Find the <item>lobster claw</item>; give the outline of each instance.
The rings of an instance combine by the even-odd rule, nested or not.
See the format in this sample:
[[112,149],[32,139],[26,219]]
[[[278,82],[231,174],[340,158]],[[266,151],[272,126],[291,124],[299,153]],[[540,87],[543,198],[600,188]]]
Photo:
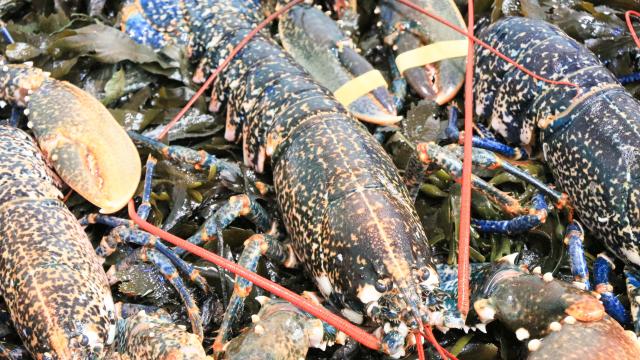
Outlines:
[[47,78],[39,88],[30,95],[27,104],[29,122],[41,149],[60,177],[74,190],[90,202],[99,207],[103,213],[113,213],[123,208],[137,189],[141,172],[141,165],[138,152],[126,133],[104,106],[94,98],[82,90],[67,82]]
[[309,5],[295,7],[282,17],[279,23],[279,33],[282,44],[286,51],[316,80],[331,91],[338,99],[356,118],[369,123],[380,125],[390,125],[399,122],[403,118],[397,115],[397,110],[392,95],[386,88],[385,80],[362,55],[358,53],[351,43],[350,38],[346,36],[334,21],[317,8]]
[[[379,1],[380,21],[386,42],[391,45],[396,55],[396,65],[403,53],[406,58],[421,58],[426,57],[424,53],[417,54],[410,51],[424,46],[444,42],[451,44],[451,41],[466,41],[465,37],[444,25],[396,1],[388,0]],[[413,64],[405,69],[399,69],[410,86],[420,97],[432,99],[441,105],[446,103],[456,96],[464,81],[466,59],[463,55],[450,58],[446,56],[440,60],[424,65]],[[437,1],[415,0],[413,3],[435,14],[460,27],[465,28],[465,23],[454,1],[450,0]],[[437,53],[452,55],[457,52],[447,44],[444,50],[433,51]]]

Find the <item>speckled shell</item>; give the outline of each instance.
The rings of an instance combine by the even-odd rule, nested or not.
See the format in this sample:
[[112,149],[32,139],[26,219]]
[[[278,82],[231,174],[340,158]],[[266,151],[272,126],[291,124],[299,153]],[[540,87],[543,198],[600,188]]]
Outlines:
[[550,334],[543,339],[541,347],[528,355],[528,360],[549,360],[562,358],[564,360],[636,360],[640,358],[640,346],[636,340],[632,339],[618,323],[607,315],[603,320],[595,322],[577,322],[572,325],[564,323],[561,330]]
[[54,186],[40,152],[31,138],[21,130],[0,125],[0,289],[11,314],[13,322],[26,347],[36,359],[85,359],[101,356],[106,344],[113,340],[115,329],[114,306],[106,276],[88,238],[73,215],[59,199],[60,193]]
[[[322,329],[322,323],[297,309],[292,304],[278,300],[272,300],[263,306],[257,315],[258,321],[253,323],[238,336],[229,342],[225,349],[224,359],[233,360],[294,360],[305,359],[309,348],[312,344],[312,328]],[[321,331],[317,340],[322,340],[322,332]]]
[[[349,116],[328,90],[318,84],[278,46],[264,34],[258,34],[233,60],[215,83],[215,93],[226,101],[229,115],[226,136],[228,140],[243,140],[245,163],[259,171],[264,169],[266,160],[271,157],[276,193],[295,252],[324,295],[337,307],[355,310],[362,318],[364,305],[356,295],[366,285],[372,286],[378,278],[390,278],[413,309],[427,317],[427,311],[420,298],[419,274],[433,274],[432,284],[437,283],[437,275],[431,265],[427,239],[407,192],[390,158],[363,126]],[[210,67],[215,67],[225,59],[232,48],[254,28],[261,16],[251,0],[200,1],[184,0],[181,7],[169,4],[167,12],[186,11],[172,23],[191,34],[193,53],[205,57]],[[146,14],[153,21],[152,11]]]
[[126,319],[118,319],[118,333],[114,347],[116,351],[127,356],[132,359],[141,360],[202,360],[211,359],[206,356],[203,346],[197,336],[160,317],[147,314],[142,310],[135,315]]
[[640,103],[624,89],[590,51],[563,33],[557,27],[542,21],[520,18],[506,18],[485,29],[479,36],[485,41],[535,73],[554,80],[566,80],[579,85],[578,89],[565,86],[550,85],[533,79],[490,53],[484,48],[478,47],[475,80],[476,114],[490,122],[492,128],[512,143],[530,145],[539,140],[544,155],[561,190],[567,192],[583,223],[605,243],[609,249],[625,262],[640,266],[640,150]]
[[[346,307],[363,314],[363,304],[356,295],[366,285],[373,285],[378,278],[391,278],[396,286],[404,292],[408,302],[422,307],[417,276],[418,270],[435,273],[424,269],[430,267],[430,252],[426,237],[406,190],[390,158],[363,126],[348,115],[346,111],[332,96],[328,90],[320,86],[278,46],[268,38],[258,35],[232,62],[216,85],[216,93],[225,94],[229,106],[234,112],[230,122],[242,135],[247,163],[261,172],[265,155],[272,155],[271,161],[277,198],[296,254],[325,297],[339,307]],[[231,44],[236,44],[254,28],[256,15],[250,16],[242,0],[228,1],[199,1],[191,11],[191,26],[197,44],[207,45],[201,51],[207,53],[212,64],[216,64],[226,57]]]

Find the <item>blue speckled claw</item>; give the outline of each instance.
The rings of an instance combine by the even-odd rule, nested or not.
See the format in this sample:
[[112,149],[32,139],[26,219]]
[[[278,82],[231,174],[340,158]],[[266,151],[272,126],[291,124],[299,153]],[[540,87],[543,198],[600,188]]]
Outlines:
[[584,290],[591,290],[591,286],[589,280],[589,275],[585,256],[583,242],[584,244],[584,232],[581,225],[577,222],[574,221],[567,226],[565,233],[564,242],[568,247],[569,256],[571,265],[571,270],[574,277],[574,283],[580,288]]
[[593,268],[595,288],[596,292],[602,295],[600,299],[604,306],[608,314],[622,324],[629,324],[631,320],[629,312],[627,311],[613,292],[613,288],[609,281],[609,275],[614,266],[612,260],[603,254],[598,254]]
[[[175,42],[186,44],[187,40],[179,33],[185,34],[189,32],[184,27],[187,25],[180,21],[184,16],[182,11],[180,2],[172,0],[136,0],[126,5],[122,10],[121,30],[138,43],[145,44],[157,49],[168,45]],[[170,37],[165,34],[174,33],[175,37]]]

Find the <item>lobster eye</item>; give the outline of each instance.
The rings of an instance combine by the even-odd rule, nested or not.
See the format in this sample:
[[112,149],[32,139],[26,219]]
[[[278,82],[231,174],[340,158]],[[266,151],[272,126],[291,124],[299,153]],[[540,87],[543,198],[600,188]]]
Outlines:
[[388,291],[389,283],[390,282],[383,280],[385,279],[380,279],[376,281],[375,286],[376,291],[380,292],[381,293]]
[[431,274],[432,273],[428,270],[430,269],[425,268],[424,270],[423,268],[422,274],[420,276],[421,280],[424,281],[428,280],[430,278]]

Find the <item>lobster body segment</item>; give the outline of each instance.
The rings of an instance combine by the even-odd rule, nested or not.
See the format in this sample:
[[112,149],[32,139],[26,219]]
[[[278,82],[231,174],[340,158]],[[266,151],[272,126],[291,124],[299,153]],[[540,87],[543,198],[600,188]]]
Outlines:
[[611,251],[628,264],[640,267],[640,182],[638,176],[640,161],[640,103],[619,84],[614,77],[598,60],[595,55],[553,25],[542,21],[512,17],[501,20],[482,31],[481,38],[535,73],[552,80],[564,80],[577,84],[577,88],[552,85],[535,80],[481,48],[477,52],[475,83],[476,115],[488,120],[493,128],[510,142],[530,146],[539,141],[544,155],[561,190],[567,192],[583,223],[601,239]]
[[19,129],[0,125],[0,242],[0,289],[9,309],[14,324],[25,345],[34,357],[45,359],[85,359],[101,355],[106,345],[112,341],[115,334],[115,312],[110,290],[106,276],[85,233],[73,215],[59,199],[61,194],[54,185],[40,152],[31,138]]

